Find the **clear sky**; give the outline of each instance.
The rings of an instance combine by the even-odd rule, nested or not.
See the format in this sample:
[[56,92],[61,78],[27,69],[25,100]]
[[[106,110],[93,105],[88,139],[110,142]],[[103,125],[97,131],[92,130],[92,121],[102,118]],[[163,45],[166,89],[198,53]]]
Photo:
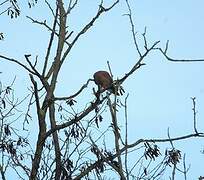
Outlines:
[[[128,116],[129,142],[131,143],[140,138],[162,138],[167,137],[167,130],[168,126],[172,137],[185,135],[193,132],[193,123],[192,102],[191,97],[196,97],[197,107],[197,123],[199,131],[204,131],[204,85],[203,81],[204,73],[204,62],[186,63],[175,63],[167,61],[158,51],[153,51],[145,60],[146,65],[142,67],[135,73],[123,84],[126,94],[129,93],[128,106]],[[138,56],[134,47],[128,17],[123,15],[128,12],[124,0],[117,6],[111,12],[103,15],[95,24],[78,42],[67,59],[60,74],[58,82],[57,95],[62,96],[69,95],[77,91],[86,80],[92,77],[93,73],[99,70],[109,70],[106,63],[109,59],[115,79],[116,77],[121,78],[134,64],[138,60]],[[137,0],[130,0],[136,30],[138,34],[141,51],[143,47],[141,34],[147,26],[147,39],[150,44],[157,40],[161,41],[160,46],[164,48],[166,40],[170,40],[169,47],[169,56],[180,59],[193,59],[204,58],[203,44],[204,38],[204,26],[203,22],[204,16],[204,0],[145,0],[141,1]],[[0,32],[4,32],[5,39],[0,42],[0,54],[19,59],[24,62],[24,54],[32,54],[33,57],[39,55],[39,69],[45,55],[49,33],[44,27],[34,24],[24,16],[28,15],[42,21],[46,20],[50,24],[52,16],[49,10],[45,5],[44,1],[40,1],[34,8],[29,9],[23,5],[22,8],[21,16],[16,19],[10,19],[7,15],[0,16]],[[186,154],[186,164],[191,166],[188,175],[189,179],[195,179],[204,173],[203,165],[204,157],[200,152],[204,147],[204,140],[189,139],[180,142],[176,142],[175,146]],[[11,82],[16,75],[17,77],[15,84],[19,97],[23,97],[28,93],[27,89],[29,80],[29,76],[22,68],[7,62],[0,60],[0,80],[4,83]],[[81,0],[68,21],[69,28],[75,31],[81,29],[86,22],[96,13],[97,1],[93,0]],[[88,90],[81,97],[82,102],[87,102],[87,93],[91,93],[92,88],[95,84],[90,84]],[[121,127],[125,125],[123,115],[119,119]],[[107,5],[108,1],[104,0]]]

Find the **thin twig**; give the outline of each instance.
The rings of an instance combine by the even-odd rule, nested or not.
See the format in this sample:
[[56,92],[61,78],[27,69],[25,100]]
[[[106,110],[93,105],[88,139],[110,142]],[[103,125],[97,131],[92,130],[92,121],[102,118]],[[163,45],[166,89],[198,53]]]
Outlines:
[[108,68],[111,76],[113,78],[112,70],[111,69],[110,63],[111,62],[107,61]]
[[71,13],[71,10],[74,9],[75,5],[76,6],[78,2],[78,0],[74,0],[76,1],[72,4],[72,0],[70,0],[66,14],[66,15]]
[[184,176],[184,180],[187,180],[187,172],[188,170],[186,168],[186,154],[184,154],[183,159],[183,163],[184,171],[183,172]]
[[58,6],[56,7],[56,11],[55,13],[53,25],[50,37],[48,46],[47,51],[45,58],[45,61],[42,74],[43,78],[45,75],[45,74],[48,62],[49,57],[51,50],[51,48],[53,44],[54,36],[56,27],[58,14],[57,15],[58,11]]
[[175,176],[176,168],[176,164],[173,164],[172,175],[171,180],[175,180]]
[[120,147],[119,140],[121,137],[119,130],[118,123],[117,125],[116,106],[117,106],[116,101],[116,94],[115,96],[113,105],[109,97],[108,98],[108,103],[111,115],[112,121],[113,130],[114,134],[115,142],[115,148],[118,160],[118,172],[120,175],[121,180],[125,180],[126,179],[124,174],[123,172],[122,161],[120,151]]
[[146,38],[146,34],[147,28],[145,26],[144,33],[142,34],[143,36],[144,43],[144,47],[147,51],[148,50],[147,39]]
[[174,149],[174,146],[172,141],[171,140],[169,129],[168,127],[168,133],[167,131],[168,137],[170,141],[169,141],[173,149]]
[[144,59],[150,52],[151,51],[160,43],[160,41],[156,41],[147,51],[143,54],[132,68],[129,72],[125,74],[122,78],[118,80],[121,85],[132,73],[133,73],[142,66],[146,64],[142,63],[142,62]]
[[155,50],[159,50],[164,56],[167,60],[174,62],[204,62],[204,59],[175,59],[170,57],[166,54],[168,49],[168,40],[166,44],[165,50],[162,50],[162,48],[154,48]]
[[32,55],[28,54],[30,55],[24,55],[26,59],[26,60],[32,69],[39,78],[40,76],[40,75],[38,71],[37,70],[34,65],[33,66],[29,59],[29,57]]
[[[54,11],[50,4],[47,0],[45,0],[45,2],[50,10],[54,18],[56,17],[56,13],[54,13]],[[58,6],[57,5],[57,7],[58,7]]]
[[[128,121],[127,106],[127,101],[129,94],[128,94],[125,99],[125,146],[129,145],[128,144],[128,122],[126,121]],[[129,180],[128,164],[128,149],[126,149],[125,152],[125,162],[126,176],[127,180]]]
[[135,27],[132,16],[132,11],[128,0],[126,0],[126,4],[128,8],[129,13],[125,15],[128,15],[131,27],[132,35],[134,42],[134,44],[136,48],[137,52],[141,58],[142,55],[139,49],[139,48],[136,37]]
[[70,96],[64,97],[55,97],[54,100],[56,101],[63,100],[67,100],[72,99],[78,95],[86,88],[87,88],[88,85],[90,81],[93,81],[93,79],[88,79],[86,83],[74,94]]
[[[148,142],[156,142],[154,143],[159,142],[157,143],[162,142],[166,142],[175,141],[182,140],[194,137],[204,137],[204,133],[192,133],[194,134],[190,134],[186,135],[173,138],[169,139],[170,138],[164,139],[140,139],[138,140],[134,143],[127,145],[126,149],[127,148],[132,148],[141,143]],[[121,151],[125,151],[125,147],[121,149]]]
[[116,1],[110,6],[106,8],[104,7],[103,6],[102,2],[99,6],[98,12],[96,14],[89,23],[86,24],[75,37],[72,42],[71,42],[69,46],[65,52],[62,58],[61,63],[62,64],[65,60],[67,56],[71,50],[74,45],[80,37],[84,34],[93,26],[95,22],[104,12],[108,12],[110,10],[119,3],[119,0]]
[[3,5],[3,4],[8,2],[10,0],[5,0],[4,2],[0,3],[0,6]]
[[[59,37],[59,33],[58,33],[53,29],[49,26],[47,24],[45,20],[44,22],[36,20],[29,16],[25,16],[32,21],[32,23],[41,25],[45,27],[50,31],[54,33],[55,35]],[[66,41],[64,41],[69,47],[70,43]]]
[[1,55],[0,54],[0,58],[7,60],[11,62],[13,62],[19,65],[29,72],[34,75],[38,75],[37,74],[26,66],[22,63],[15,59],[11,58]]
[[196,108],[196,98],[194,97],[190,98],[192,99],[193,105],[192,112],[193,110],[193,121],[194,127],[193,125],[195,133],[198,133],[196,126],[196,113],[197,115]]

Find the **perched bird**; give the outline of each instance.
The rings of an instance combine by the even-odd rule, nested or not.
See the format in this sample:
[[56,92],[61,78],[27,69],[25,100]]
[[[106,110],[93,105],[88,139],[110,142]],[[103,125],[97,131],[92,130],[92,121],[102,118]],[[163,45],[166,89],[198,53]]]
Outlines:
[[102,89],[109,90],[110,92],[115,94],[116,92],[118,96],[118,93],[114,85],[113,84],[113,80],[109,73],[106,71],[96,71],[98,72],[94,73],[94,76],[93,74],[95,84],[97,84],[99,88],[99,91],[102,87]]

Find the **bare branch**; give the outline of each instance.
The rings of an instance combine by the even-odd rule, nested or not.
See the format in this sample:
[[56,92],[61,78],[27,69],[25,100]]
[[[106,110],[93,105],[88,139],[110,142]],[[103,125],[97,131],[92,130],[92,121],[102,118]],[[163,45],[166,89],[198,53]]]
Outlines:
[[162,50],[162,48],[155,48],[155,50],[159,50],[164,56],[167,60],[174,62],[204,62],[204,59],[175,59],[168,56],[167,53],[169,42],[168,40],[165,47],[165,50]]
[[[75,0],[74,2],[71,0],[70,0],[66,14],[67,15],[71,13],[72,9],[75,9],[73,8],[77,5],[78,1],[79,0]],[[72,2],[73,2],[73,3],[72,4]]]
[[171,180],[175,180],[175,176],[176,168],[176,164],[173,164],[172,175]]
[[[54,13],[54,11],[50,4],[47,0],[45,0],[45,2],[50,10],[54,18],[56,18],[56,13]],[[58,6],[57,5],[57,7],[58,7]]]
[[183,172],[184,176],[184,180],[187,180],[187,173],[189,169],[186,168],[186,154],[184,154],[183,159],[183,168],[184,168]]
[[84,110],[81,114],[75,117],[69,121],[59,125],[56,125],[56,127],[51,129],[50,130],[46,132],[46,134],[44,138],[48,137],[49,136],[54,132],[61,129],[65,128],[75,123],[76,123],[82,119],[86,116],[91,112],[100,104],[106,99],[108,98],[106,97],[103,98],[103,99],[99,101],[97,99],[95,102],[91,102],[91,105]]
[[1,6],[9,1],[10,0],[6,0],[1,3],[0,2],[0,6]]
[[[34,79],[32,75],[30,73],[30,77],[32,84],[33,82],[34,91],[35,99],[37,110],[40,110],[41,109],[39,99],[38,92],[37,83]],[[40,114],[40,112],[37,113]]]
[[144,33],[141,35],[143,35],[144,43],[144,47],[147,51],[148,50],[147,39],[146,38],[146,34],[147,28],[145,26]]
[[132,73],[133,73],[143,65],[146,65],[143,63],[142,62],[147,55],[148,55],[150,51],[154,50],[154,48],[155,48],[157,44],[159,44],[160,41],[157,41],[147,50],[146,51],[139,59],[130,71],[124,75],[124,77],[118,80],[121,85]]
[[[56,32],[55,29],[54,29],[47,25],[46,21],[43,22],[41,21],[36,20],[29,16],[25,16],[32,21],[32,23],[41,25],[45,27],[50,31],[55,34],[55,35],[59,37],[59,33]],[[63,41],[68,45],[70,45],[70,43],[66,41]],[[57,24],[57,21],[56,22]]]
[[[58,134],[56,130],[52,135],[53,135],[53,139],[55,150],[55,159],[56,165],[55,176],[55,180],[58,180],[61,174],[62,169],[60,168],[62,167],[61,160],[61,155],[59,141]],[[49,107],[49,116],[52,130],[53,129],[56,127],[55,111],[55,108],[54,103],[51,103]]]
[[42,75],[44,78],[45,74],[47,66],[50,53],[54,38],[55,31],[57,22],[57,20],[58,14],[57,16],[58,10],[58,6],[56,7],[56,11],[55,13],[53,25],[52,30],[50,37],[48,46],[47,51],[45,58],[45,59]]
[[11,58],[1,55],[0,54],[0,58],[7,60],[11,62],[13,62],[19,65],[29,72],[34,75],[38,75],[37,74],[26,66],[22,63],[15,59]]
[[126,2],[128,9],[129,13],[125,15],[128,15],[131,26],[132,35],[135,47],[136,47],[137,52],[141,58],[142,56],[142,55],[139,49],[139,48],[136,37],[135,27],[132,17],[132,11],[128,0],[126,0]]
[[109,71],[112,78],[113,78],[112,70],[111,69],[110,63],[111,62],[107,61]]
[[123,151],[121,152],[125,151],[125,148],[132,148],[141,143],[146,142],[159,142],[157,143],[162,142],[168,142],[173,141],[171,142],[175,141],[182,140],[194,137],[204,137],[204,133],[194,133],[196,134],[191,134],[183,136],[181,136],[169,139],[170,138],[166,139],[140,139],[134,143],[132,144],[130,144],[120,150]]
[[5,171],[1,165],[0,163],[0,171],[2,179],[2,180],[6,180],[5,173]]
[[[191,134],[184,136],[182,136],[174,138],[168,139],[170,138],[166,139],[140,139],[134,143],[132,144],[130,144],[124,147],[120,150],[120,154],[121,154],[127,150],[125,149],[128,149],[133,148],[142,143],[147,142],[166,142],[182,140],[191,138],[192,137],[204,137],[204,133],[200,133],[196,134]],[[97,164],[98,163],[99,163],[97,160],[96,162],[87,167],[86,169],[75,178],[74,179],[74,180],[78,180],[80,179],[93,170]],[[118,157],[118,154],[117,153],[113,155],[112,158],[114,158]]]
[[172,147],[173,150],[174,148],[174,146],[172,141],[171,140],[169,129],[168,127],[168,132],[167,133],[169,140],[170,143]]
[[5,13],[10,9],[12,8],[10,7],[0,13],[0,16]]
[[193,106],[192,111],[193,109],[193,121],[194,127],[193,125],[195,133],[198,133],[196,126],[196,113],[197,115],[196,108],[196,98],[194,97],[190,98],[192,99]]
[[30,55],[24,55],[26,59],[26,60],[32,69],[39,78],[40,76],[40,75],[38,71],[36,69],[34,65],[33,66],[29,59],[29,57],[32,55],[28,54]]
[[126,179],[124,174],[123,171],[122,162],[121,158],[120,149],[119,140],[121,137],[119,130],[118,124],[117,124],[116,107],[116,96],[115,94],[115,99],[113,104],[112,104],[110,99],[108,96],[108,103],[111,116],[112,120],[113,131],[114,133],[115,143],[115,147],[116,153],[118,157],[118,163],[119,169],[118,167],[118,172],[120,176],[121,180],[125,180]]
[[38,118],[39,132],[37,142],[36,148],[35,152],[34,157],[32,160],[32,167],[30,175],[30,180],[36,179],[36,178],[38,171],[41,159],[41,155],[43,150],[45,139],[44,141],[43,137],[46,131],[45,115],[46,109],[42,110],[40,106],[40,103],[38,93],[37,83],[34,79],[32,75],[30,75],[31,81],[33,83],[35,99],[36,105]]
[[66,97],[55,97],[54,99],[55,101],[60,100],[67,100],[72,99],[76,97],[78,95],[86,88],[87,88],[88,85],[90,81],[93,81],[93,79],[88,79],[86,83],[74,94],[70,96]]
[[[129,145],[128,144],[128,121],[127,123],[128,119],[127,106],[127,101],[129,94],[128,94],[125,99],[125,106],[124,104],[125,110],[125,146]],[[129,180],[128,164],[128,149],[126,149],[125,152],[125,164],[126,174],[127,180]]]
[[169,41],[170,40],[167,40],[166,45],[164,52],[166,54],[168,49]]
[[66,16],[64,7],[63,2],[62,0],[58,0],[59,12],[59,20],[60,24],[59,29],[59,35],[58,40],[56,53],[54,65],[55,66],[53,70],[53,74],[52,76],[50,88],[51,88],[51,92],[53,92],[55,88],[56,84],[56,82],[61,65],[60,63],[63,50],[64,46],[66,31],[66,22],[67,16]]
[[91,21],[85,25],[82,29],[76,36],[72,42],[71,42],[69,47],[68,48],[65,52],[62,58],[61,63],[62,64],[66,58],[72,48],[79,38],[84,34],[93,26],[95,22],[101,15],[102,14],[105,12],[108,12],[110,10],[119,3],[119,0],[118,0],[114,2],[111,6],[106,8],[104,7],[103,6],[101,1],[101,5],[100,3],[99,8],[97,14],[93,17]]

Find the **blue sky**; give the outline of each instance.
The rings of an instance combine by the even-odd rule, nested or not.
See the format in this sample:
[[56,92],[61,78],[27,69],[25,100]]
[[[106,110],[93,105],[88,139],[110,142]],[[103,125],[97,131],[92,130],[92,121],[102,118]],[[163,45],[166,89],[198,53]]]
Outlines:
[[[204,114],[202,110],[204,107],[204,85],[203,81],[204,71],[204,62],[198,63],[175,63],[167,61],[158,51],[153,51],[145,60],[146,65],[133,74],[123,85],[124,89],[129,95],[128,104],[129,142],[133,142],[139,138],[158,138],[167,137],[167,128],[170,128],[171,136],[179,136],[187,133],[191,133],[193,129],[193,123],[192,102],[190,98],[195,96],[197,99],[197,121],[199,131],[204,131]],[[79,41],[75,46],[65,63],[60,74],[58,82],[57,95],[62,96],[71,94],[78,90],[87,79],[91,78],[94,72],[98,70],[108,70],[106,60],[110,61],[113,73],[115,78],[121,78],[134,64],[138,58],[132,39],[130,25],[127,16],[122,15],[128,12],[124,0],[109,13],[102,16],[95,24]],[[204,26],[203,24],[204,14],[203,10],[204,4],[203,0],[145,0],[141,1],[137,0],[130,0],[136,30],[140,39],[146,25],[147,28],[147,39],[149,43],[159,40],[161,41],[160,46],[164,47],[166,40],[170,40],[169,49],[169,55],[174,58],[192,58],[193,59],[204,58],[203,46],[204,34]],[[42,1],[30,10],[26,7],[22,7],[22,13],[19,18],[10,20],[7,16],[0,16],[0,31],[5,33],[5,40],[0,42],[0,54],[6,55],[24,61],[24,54],[32,54],[33,57],[39,55],[39,68],[46,51],[47,41],[49,37],[49,32],[42,27],[31,23],[25,16],[28,15],[43,21],[46,19],[48,23],[51,21],[51,14]],[[204,146],[203,140],[191,139],[175,143],[177,148],[185,151],[187,164],[191,164],[191,168],[188,174],[189,179],[195,179],[203,173],[202,164],[204,157],[200,152]],[[27,92],[29,78],[27,73],[15,65],[5,62],[0,61],[0,69],[3,73],[0,76],[2,82],[9,82],[17,75],[16,86],[19,96],[23,97]],[[81,28],[96,12],[97,2],[93,0],[85,1],[81,1],[68,20],[70,28],[75,31]],[[82,102],[87,102],[87,94],[85,92],[81,97]],[[121,116],[119,120],[121,126],[124,126],[124,117]],[[90,84],[87,93],[90,93],[94,84]],[[143,49],[143,41],[139,40],[140,48]]]

